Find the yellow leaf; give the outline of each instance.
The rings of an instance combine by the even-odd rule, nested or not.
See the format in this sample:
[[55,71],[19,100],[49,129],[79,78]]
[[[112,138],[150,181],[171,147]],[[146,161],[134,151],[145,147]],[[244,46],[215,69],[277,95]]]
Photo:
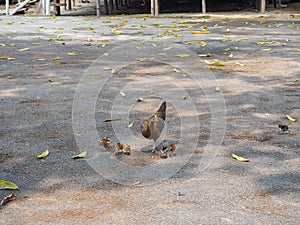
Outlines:
[[201,45],[203,47],[207,46],[206,45],[206,42],[201,40],[198,40],[197,43]]
[[131,128],[133,127],[133,123],[131,123],[126,127]]
[[124,23],[128,22],[128,20],[126,19],[122,19],[121,22]]
[[227,57],[232,58],[233,57],[233,53],[232,53]]
[[210,32],[208,31],[193,31],[192,34],[210,34]]
[[64,39],[62,38],[56,38],[55,41],[64,41]]
[[6,45],[2,43],[0,43],[0,47],[5,47]]
[[87,153],[87,151],[85,151],[81,153],[73,156],[71,157],[74,159],[82,158],[86,157]]
[[286,115],[286,118],[291,121],[294,122],[298,121],[297,120],[289,115]]
[[297,82],[300,80],[298,78],[293,78],[295,79],[292,81]]
[[76,51],[72,51],[72,52],[67,53],[68,55],[73,56],[77,56],[77,55]]
[[299,52],[300,52],[300,49],[295,49]]
[[219,92],[220,90],[219,86],[218,88],[217,86],[215,89],[215,92]]
[[141,61],[153,60],[155,58],[138,58],[135,60],[139,61],[143,62]]
[[182,57],[182,58],[191,56],[188,54],[182,53],[176,54],[177,57]]
[[264,51],[271,51],[273,49],[271,48],[265,48],[260,50]]
[[27,51],[30,49],[28,48],[22,48],[24,49],[19,49],[18,52],[22,52]]
[[217,69],[217,67],[215,66],[208,66],[209,69]]
[[90,31],[95,29],[91,27],[88,27],[87,30],[91,30]]
[[256,42],[257,45],[262,45],[267,44],[267,42]]
[[39,43],[32,43],[33,46],[37,46],[41,44]]
[[41,61],[45,61],[47,59],[43,58],[39,58],[36,60]]
[[249,162],[249,160],[240,156],[239,156],[235,154],[231,154],[232,158],[233,158],[241,162]]
[[246,65],[238,62],[236,62],[236,65],[242,66],[242,67]]
[[54,61],[59,60],[61,60],[61,58],[59,57],[54,57],[53,59]]
[[42,153],[41,154],[36,156],[38,160],[39,159],[42,159],[48,156],[49,154],[49,150],[48,149]]
[[8,56],[0,56],[0,61],[1,59],[10,60],[14,60],[15,58]]
[[7,189],[14,190],[18,189],[18,187],[15,183],[8,181],[4,180],[0,180],[0,190]]

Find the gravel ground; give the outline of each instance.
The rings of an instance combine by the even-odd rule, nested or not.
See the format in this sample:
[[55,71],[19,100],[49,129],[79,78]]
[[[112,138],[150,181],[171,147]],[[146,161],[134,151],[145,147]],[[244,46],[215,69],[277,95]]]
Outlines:
[[[300,22],[299,12],[285,13],[280,11],[263,15],[251,13],[239,14],[214,14],[204,18],[199,14],[169,15],[156,19],[141,15],[108,17],[0,17],[0,57],[0,102],[0,178],[15,182],[19,187],[18,191],[1,190],[0,198],[15,192],[17,198],[0,209],[0,224],[245,224],[298,224],[300,205],[300,176],[299,172],[300,134],[299,121],[291,122],[284,117],[288,114],[299,119],[300,42],[299,38]],[[142,147],[138,124],[157,110],[162,98],[168,102],[167,121],[168,128],[167,141],[178,143],[177,155],[162,160],[158,155],[140,152],[140,148],[134,147],[131,155],[118,157],[99,146],[99,137],[110,136],[113,143],[124,139],[124,133],[118,134],[125,120],[104,123],[103,119],[110,117],[112,112],[135,122],[127,137],[136,137]],[[85,159],[72,160],[72,156],[85,150],[89,153]],[[290,132],[286,134],[279,133],[278,124],[288,124]],[[240,162],[230,157],[232,153],[248,158],[250,162]],[[36,156],[48,148],[51,155],[39,161]],[[96,154],[115,163],[113,167],[105,160],[93,158]],[[140,93],[145,100],[139,104],[135,101]],[[128,86],[144,80],[149,82],[142,85]],[[209,65],[214,62],[221,62],[224,66]],[[210,53],[211,57],[201,57],[197,55]],[[168,168],[173,166],[175,173],[168,173]],[[80,126],[80,117],[87,125]],[[124,109],[124,115],[115,109]],[[135,169],[143,171],[137,176]],[[183,99],[182,93],[186,93],[187,99]],[[219,92],[214,91],[216,86],[220,88]],[[189,108],[192,102],[196,109]],[[122,90],[127,96],[119,95]],[[89,119],[92,114],[92,128]],[[99,169],[95,163],[101,164]]]

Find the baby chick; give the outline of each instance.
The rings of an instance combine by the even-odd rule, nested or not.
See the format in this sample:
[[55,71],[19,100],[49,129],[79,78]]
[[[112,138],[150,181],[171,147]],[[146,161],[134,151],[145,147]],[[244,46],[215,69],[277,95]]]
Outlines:
[[102,137],[104,138],[101,138],[101,141],[100,145],[101,145],[108,150],[110,149],[110,146],[111,142],[110,138],[106,137]]
[[164,147],[159,151],[161,152],[160,155],[161,158],[166,159],[168,156],[167,151],[168,153],[168,147]]
[[123,153],[123,146],[124,148],[123,144],[119,143],[118,142],[115,146],[116,150],[115,154],[118,155],[124,154]]
[[170,153],[170,156],[173,155],[171,156],[176,155],[175,152],[177,148],[176,144],[170,144],[169,147],[169,149],[168,149]]
[[123,154],[126,155],[130,155],[131,153],[131,146],[127,144],[124,144],[123,147]]
[[288,125],[284,125],[280,124],[278,127],[280,132],[283,133],[288,133]]

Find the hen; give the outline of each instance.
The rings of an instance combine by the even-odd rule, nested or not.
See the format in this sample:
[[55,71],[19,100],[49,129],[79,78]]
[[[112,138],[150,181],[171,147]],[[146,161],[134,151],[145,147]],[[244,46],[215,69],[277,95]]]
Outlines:
[[164,130],[165,126],[166,112],[166,102],[164,101],[160,106],[156,113],[148,119],[142,123],[141,128],[141,132],[142,134],[145,138],[154,140],[154,144],[152,152],[155,152],[156,148],[156,144],[160,144],[161,143],[157,143],[159,138]]

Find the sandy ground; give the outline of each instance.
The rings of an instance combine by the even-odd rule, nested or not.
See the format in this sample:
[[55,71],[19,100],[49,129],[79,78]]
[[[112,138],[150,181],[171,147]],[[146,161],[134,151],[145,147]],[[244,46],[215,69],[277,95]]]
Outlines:
[[[141,15],[106,17],[0,17],[0,56],[5,59],[0,59],[0,122],[0,179],[14,181],[19,187],[18,191],[0,190],[0,198],[15,192],[17,198],[0,209],[0,224],[240,224],[297,224],[299,220],[300,200],[299,192],[300,180],[299,167],[300,133],[299,122],[290,122],[285,117],[286,113],[300,119],[299,96],[300,62],[300,17],[295,10],[293,14],[278,11],[264,15],[252,13],[236,14],[214,14],[203,19],[201,14],[163,16],[157,19]],[[116,157],[99,146],[99,137],[110,136],[114,144],[124,136],[116,134],[124,124],[120,121],[103,123],[115,106],[125,110],[132,104],[128,117],[134,124],[129,135],[140,138],[138,124],[153,113],[161,102],[156,96],[164,96],[168,103],[168,141],[179,143],[176,156],[163,159],[156,155],[140,152],[140,148],[134,148],[131,157]],[[95,151],[117,163],[116,168],[96,167],[93,156]],[[148,174],[142,168],[150,165],[150,172],[155,165],[177,165],[180,169],[169,174],[163,169]],[[86,104],[81,114],[86,125],[77,130],[74,109],[79,103]],[[180,87],[187,92],[186,102],[194,102],[196,113],[185,108],[181,114],[184,104]],[[136,90],[125,86],[149,77],[151,86],[138,86]],[[95,140],[88,121],[89,112],[95,119],[95,127],[98,135]],[[86,159],[73,160],[72,156],[87,149],[88,153]],[[232,152],[249,159],[247,163],[239,162],[230,157]],[[290,132],[286,134],[279,134],[278,124],[288,124]],[[46,158],[39,161],[36,156],[48,148],[51,154]],[[130,168],[141,168],[140,178],[131,176]],[[220,99],[224,99],[225,108],[213,108]],[[198,128],[189,123],[190,118],[201,121]],[[220,62],[226,66],[209,67],[208,62]],[[137,94],[143,94],[144,102],[136,104]],[[96,87],[102,87],[101,92],[89,95]],[[210,166],[200,173],[201,162]],[[193,73],[200,85],[189,79]],[[120,172],[119,164],[130,166]],[[197,55],[211,53],[211,57],[204,58]],[[154,176],[160,181],[148,185]],[[207,150],[208,145],[214,146],[215,151]],[[78,94],[80,87],[87,96]],[[167,87],[176,83],[180,88]],[[216,85],[220,87],[220,92],[215,92]],[[120,90],[124,91],[126,96],[120,95]],[[204,33],[191,34],[196,30]],[[92,103],[94,111],[88,110]],[[180,104],[170,100],[176,98]],[[189,153],[190,159],[184,161]]]

